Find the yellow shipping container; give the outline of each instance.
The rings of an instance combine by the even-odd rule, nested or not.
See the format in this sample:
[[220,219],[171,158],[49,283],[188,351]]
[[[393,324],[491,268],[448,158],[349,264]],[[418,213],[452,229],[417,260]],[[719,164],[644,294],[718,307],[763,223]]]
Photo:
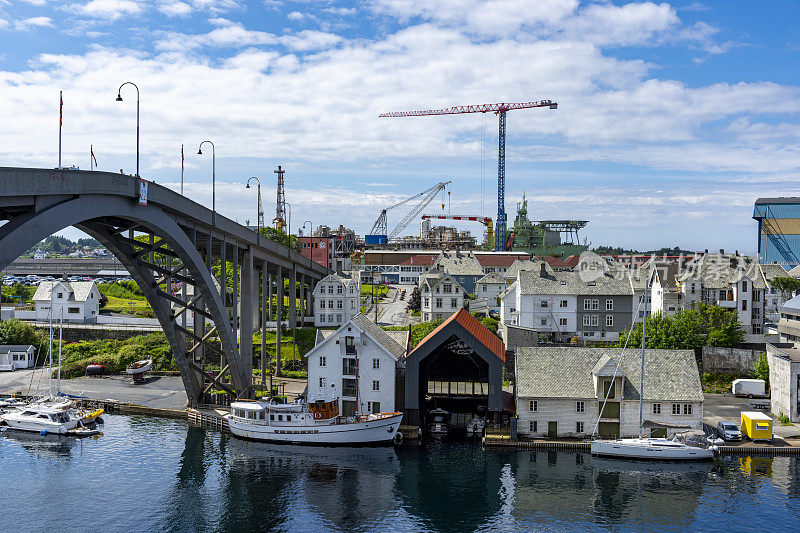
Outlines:
[[760,412],[749,412],[743,411],[741,414],[741,432],[752,440],[767,440],[771,441],[773,437],[772,428],[772,418],[765,414]]

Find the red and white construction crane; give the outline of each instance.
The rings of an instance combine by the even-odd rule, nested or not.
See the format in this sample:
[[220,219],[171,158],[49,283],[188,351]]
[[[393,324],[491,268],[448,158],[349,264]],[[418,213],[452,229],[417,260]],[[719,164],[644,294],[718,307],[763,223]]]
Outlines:
[[505,174],[505,148],[506,126],[506,112],[515,109],[546,107],[557,110],[558,104],[550,100],[542,100],[533,102],[513,103],[505,103],[459,106],[441,109],[400,112],[395,112],[380,114],[379,117],[399,117],[422,116],[456,114],[467,113],[480,113],[493,112],[499,115],[498,168],[498,210],[496,222],[496,237],[495,250],[505,250],[507,239],[505,238],[507,221],[504,204]]

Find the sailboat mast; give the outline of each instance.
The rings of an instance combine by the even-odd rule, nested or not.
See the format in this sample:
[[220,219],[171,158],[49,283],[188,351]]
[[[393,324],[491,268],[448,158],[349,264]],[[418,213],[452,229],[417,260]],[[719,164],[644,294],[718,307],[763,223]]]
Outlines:
[[62,351],[63,329],[63,305],[61,311],[59,329],[59,340],[58,363],[58,369],[57,390],[57,394],[60,394],[61,369]]
[[52,295],[54,288],[54,284],[51,288],[51,305],[49,311],[49,347],[48,352],[49,356],[48,363],[48,387],[50,396],[52,397],[52,356],[53,334],[53,325],[52,321],[53,317],[53,300]]
[[643,330],[642,335],[642,347],[640,373],[640,395],[639,418],[639,439],[643,438],[643,427],[642,429],[643,420],[644,381],[645,359],[646,332],[648,309],[648,291],[650,276],[648,275],[645,283],[644,302]]

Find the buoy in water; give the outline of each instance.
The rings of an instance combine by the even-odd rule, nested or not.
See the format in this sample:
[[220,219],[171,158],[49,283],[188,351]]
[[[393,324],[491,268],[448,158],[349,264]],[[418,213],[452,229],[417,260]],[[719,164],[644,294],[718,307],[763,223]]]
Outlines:
[[402,433],[398,431],[394,436],[393,439],[394,444],[401,444],[403,440],[403,435]]
[[101,417],[97,417],[95,420],[96,423],[99,424],[104,424],[104,422],[102,418]]
[[47,430],[44,430],[44,429],[40,431],[40,435],[42,436],[46,436],[47,434]]

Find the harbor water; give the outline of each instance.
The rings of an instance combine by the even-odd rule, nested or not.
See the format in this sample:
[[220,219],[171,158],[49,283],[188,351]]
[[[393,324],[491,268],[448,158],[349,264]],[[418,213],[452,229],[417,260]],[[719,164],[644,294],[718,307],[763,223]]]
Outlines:
[[374,448],[323,448],[274,445],[239,440],[213,431],[187,426],[186,422],[139,416],[105,416],[104,436],[79,440],[6,431],[0,435],[0,483],[4,496],[0,511],[0,529],[7,532],[50,531],[339,531],[693,531],[800,530],[800,459],[795,457],[724,457],[712,464],[654,464],[595,459],[586,452],[483,449],[475,443],[440,443]]

